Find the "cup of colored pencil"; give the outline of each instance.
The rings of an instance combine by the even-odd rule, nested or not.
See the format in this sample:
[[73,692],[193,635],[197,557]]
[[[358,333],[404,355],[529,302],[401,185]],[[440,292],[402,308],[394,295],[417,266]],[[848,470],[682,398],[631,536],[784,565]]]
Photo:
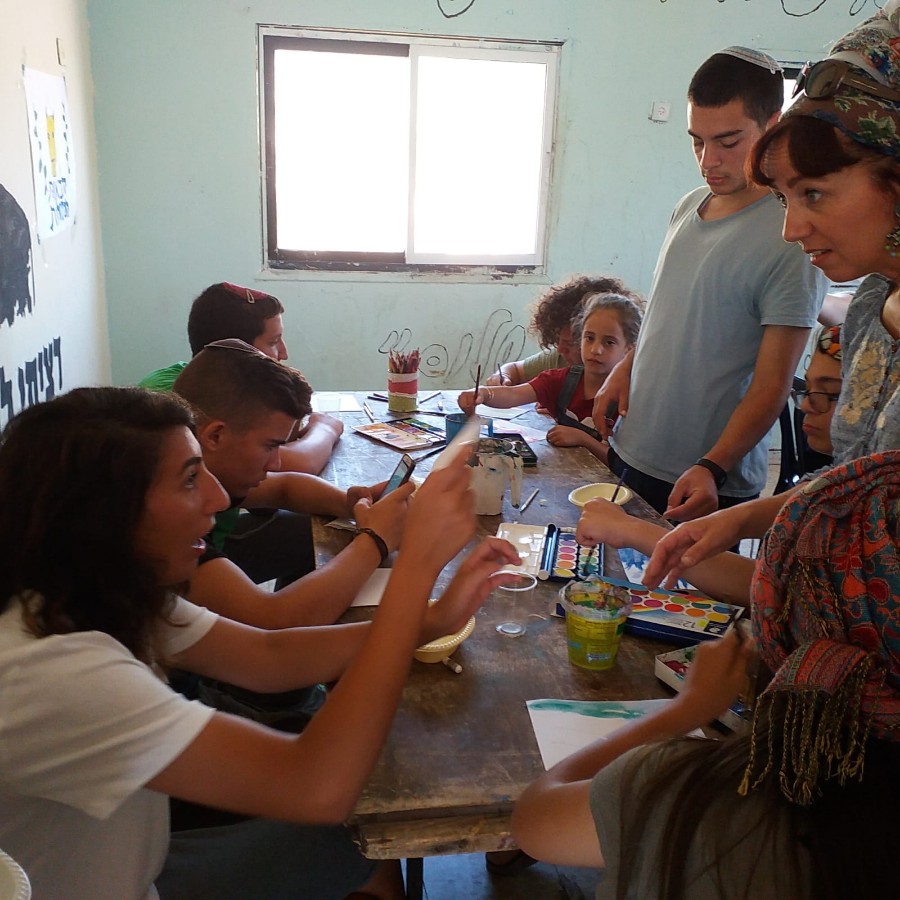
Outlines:
[[402,353],[394,350],[390,351],[388,361],[388,409],[392,412],[411,412],[417,409],[418,373],[421,352],[417,349],[406,353]]

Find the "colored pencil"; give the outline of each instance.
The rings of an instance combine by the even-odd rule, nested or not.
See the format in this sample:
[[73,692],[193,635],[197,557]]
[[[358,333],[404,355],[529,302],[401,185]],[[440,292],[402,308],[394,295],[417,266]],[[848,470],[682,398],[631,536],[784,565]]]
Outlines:
[[520,512],[525,510],[534,499],[539,492],[539,488],[533,491],[527,498],[522,505],[519,510]]

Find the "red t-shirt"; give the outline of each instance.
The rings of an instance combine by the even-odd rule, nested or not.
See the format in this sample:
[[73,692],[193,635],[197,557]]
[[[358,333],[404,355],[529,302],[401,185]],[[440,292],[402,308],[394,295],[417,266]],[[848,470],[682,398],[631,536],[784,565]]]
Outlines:
[[[538,403],[549,411],[551,415],[556,416],[557,399],[562,390],[569,368],[547,370],[539,374],[528,383],[535,391]],[[593,399],[584,398],[584,377],[583,372],[579,379],[572,397],[567,405],[567,411],[575,420],[588,426],[594,428],[592,417]]]

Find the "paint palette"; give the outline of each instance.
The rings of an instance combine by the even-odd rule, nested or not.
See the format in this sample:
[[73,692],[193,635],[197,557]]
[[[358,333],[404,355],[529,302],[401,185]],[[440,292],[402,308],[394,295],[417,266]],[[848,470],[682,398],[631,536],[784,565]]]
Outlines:
[[542,526],[517,523],[501,523],[496,536],[506,539],[516,547],[522,560],[519,565],[506,567],[530,573],[542,580],[566,581],[600,575],[602,571],[603,558],[602,547],[584,547],[575,540],[575,527],[563,527],[552,524]]
[[562,527],[550,524],[547,528],[547,534],[538,577],[543,580],[547,579],[559,581],[579,580],[602,575],[603,563],[603,555],[602,546],[591,547],[580,545],[575,539],[575,527]]
[[743,608],[707,598],[700,595],[667,591],[662,589],[651,590],[615,579],[607,580],[627,587],[632,597],[632,612],[626,623],[626,633],[655,638],[683,644],[720,637],[728,631],[744,612]]
[[521,571],[537,576],[542,564],[544,547],[548,532],[548,526],[540,526],[505,522],[500,524],[497,532],[497,536],[506,540],[515,546],[519,554],[521,562],[518,566],[507,566],[503,568]]
[[512,432],[506,433],[497,431],[494,436],[500,439],[507,440],[513,444],[513,448],[523,460],[523,467],[530,468],[537,466],[537,456],[534,451],[521,434]]
[[444,442],[445,438],[443,431],[435,426],[425,428],[420,425],[412,424],[415,420],[401,420],[386,422],[374,422],[355,426],[354,430],[359,433],[400,450],[417,450],[437,445]]
[[[733,627],[744,612],[744,608],[713,600],[698,594],[679,593],[660,589],[652,590],[615,578],[600,575],[600,580],[626,588],[631,596],[633,610],[626,621],[625,632],[629,634],[657,639],[681,646],[696,643],[701,640],[720,637]],[[550,610],[553,615],[564,616],[564,611],[560,603],[556,602]]]

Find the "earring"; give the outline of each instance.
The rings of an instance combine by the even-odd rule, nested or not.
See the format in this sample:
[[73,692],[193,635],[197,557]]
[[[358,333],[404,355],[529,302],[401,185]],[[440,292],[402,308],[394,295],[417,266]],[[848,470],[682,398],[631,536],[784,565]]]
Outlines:
[[[885,239],[884,250],[889,253],[891,257],[897,257],[900,252],[900,223],[893,230],[889,232]],[[900,219],[900,202],[895,207],[894,213],[896,218]]]

